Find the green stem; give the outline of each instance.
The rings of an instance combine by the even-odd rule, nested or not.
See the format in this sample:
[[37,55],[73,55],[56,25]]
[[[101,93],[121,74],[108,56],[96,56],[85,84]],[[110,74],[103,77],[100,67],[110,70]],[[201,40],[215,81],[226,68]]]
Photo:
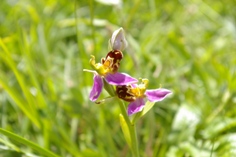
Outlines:
[[115,91],[113,87],[114,86],[109,85],[103,78],[104,88],[110,95],[110,96],[114,97],[116,94],[115,95]]
[[115,95],[117,98],[117,100],[121,110],[123,116],[125,120],[128,127],[131,140],[131,147],[133,155],[133,157],[139,157],[139,152],[138,145],[137,134],[135,124],[134,122],[131,122],[127,114],[126,108],[124,102],[117,97],[114,89],[113,86],[109,85],[105,80],[104,83],[104,87],[107,92],[112,96],[114,97]]
[[126,122],[128,126],[131,139],[131,146],[132,152],[134,157],[139,157],[139,153],[138,144],[137,135],[136,128],[134,123],[131,123],[131,122],[127,114],[126,109],[124,103],[124,102],[119,99],[117,99],[121,110],[122,114],[123,115]]
[[135,124],[132,124],[131,127],[131,131],[129,132],[133,133],[131,135],[131,139],[133,139],[132,142],[133,149],[134,155],[135,157],[139,157],[139,149],[138,144],[137,133]]

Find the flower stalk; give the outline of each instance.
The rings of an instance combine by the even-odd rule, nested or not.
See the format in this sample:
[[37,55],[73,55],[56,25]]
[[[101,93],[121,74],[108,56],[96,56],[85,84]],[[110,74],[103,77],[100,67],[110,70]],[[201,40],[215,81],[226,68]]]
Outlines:
[[130,137],[131,141],[131,146],[133,157],[139,157],[138,141],[137,138],[136,126],[135,123],[131,123],[131,122],[126,111],[126,108],[123,101],[117,98],[117,100],[119,104],[122,114],[126,123],[128,127]]
[[[131,122],[131,121],[127,113],[126,108],[124,102],[115,95],[115,91],[112,85],[110,85],[107,83],[105,83],[104,87],[106,91],[111,95],[109,96],[116,96],[116,99],[119,105],[121,112],[126,124],[128,127],[128,128],[131,144],[130,146],[132,150],[133,157],[139,157],[139,152],[138,145],[137,134],[136,127],[135,123]],[[128,139],[127,142],[129,141]]]

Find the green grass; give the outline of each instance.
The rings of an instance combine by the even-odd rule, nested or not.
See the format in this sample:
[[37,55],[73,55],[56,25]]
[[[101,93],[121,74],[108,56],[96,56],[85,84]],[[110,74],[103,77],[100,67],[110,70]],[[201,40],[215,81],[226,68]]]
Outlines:
[[[184,0],[176,1],[148,0],[124,1],[121,6],[113,6],[104,4],[91,0],[68,1],[64,0],[55,1],[3,0],[0,3],[0,128],[0,156],[12,157],[29,156],[95,157],[122,156],[131,156],[131,151],[123,136],[119,121],[120,108],[118,104],[112,102],[99,105],[90,102],[88,97],[92,84],[92,74],[83,71],[83,69],[90,69],[89,62],[90,55],[96,56],[97,62],[108,53],[108,41],[113,31],[120,27],[124,28],[129,45],[127,49],[123,52],[125,56],[121,63],[120,71],[126,72],[137,78],[141,77],[150,79],[149,89],[161,87],[173,90],[173,94],[162,102],[156,103],[152,109],[138,121],[137,128],[140,156],[150,157],[154,156],[181,157],[185,156],[198,157],[230,157],[236,156],[236,107],[236,28],[235,0],[219,1]],[[104,91],[100,97],[104,99],[108,94]]]

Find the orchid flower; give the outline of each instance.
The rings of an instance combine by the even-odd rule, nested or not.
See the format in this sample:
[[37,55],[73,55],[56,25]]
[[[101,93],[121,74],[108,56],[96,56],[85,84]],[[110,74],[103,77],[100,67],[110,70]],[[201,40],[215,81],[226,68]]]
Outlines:
[[146,89],[148,84],[148,79],[142,79],[142,80],[141,84],[137,85],[138,84],[132,84],[126,85],[116,86],[116,92],[119,98],[120,98],[126,101],[131,102],[129,103],[127,111],[129,116],[138,112],[142,111],[145,105],[145,100],[143,99],[147,98],[150,102],[156,102],[161,101],[168,95],[172,93],[170,90],[162,88],[150,90]]
[[101,63],[95,63],[95,57],[93,56],[91,56],[90,63],[92,67],[95,70],[83,70],[86,71],[94,73],[94,83],[91,91],[89,97],[91,101],[96,101],[100,95],[101,92],[103,87],[103,78],[108,84],[115,85],[123,85],[130,84],[138,82],[138,80],[132,77],[125,73],[121,73],[117,72],[119,68],[120,62],[120,61],[123,57],[123,55],[121,51],[117,50],[113,50],[109,52],[106,57],[102,59]]
[[103,78],[108,84],[115,85],[123,85],[130,84],[138,82],[138,80],[132,77],[125,73],[119,73],[117,72],[119,68],[120,64],[120,60],[121,61],[123,57],[123,53],[121,51],[125,49],[127,46],[127,42],[124,35],[124,31],[123,28],[119,28],[118,30],[114,31],[110,40],[109,41],[110,47],[113,49],[106,56],[105,58],[102,58],[101,63],[96,63],[95,61],[95,57],[91,55],[90,64],[94,70],[85,70],[87,69],[83,70],[86,71],[94,73],[94,83],[91,91],[89,97],[91,101],[96,101],[100,95],[101,92],[103,87]]

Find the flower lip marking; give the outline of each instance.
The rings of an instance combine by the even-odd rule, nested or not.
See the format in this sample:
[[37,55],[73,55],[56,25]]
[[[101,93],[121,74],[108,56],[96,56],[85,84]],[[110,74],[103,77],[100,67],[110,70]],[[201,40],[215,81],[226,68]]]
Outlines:
[[141,82],[142,80],[141,84],[137,85],[134,84],[130,85],[116,86],[116,90],[118,97],[126,101],[131,102],[136,100],[136,98],[142,98],[146,97],[145,94],[146,89],[149,81],[147,80],[149,79],[142,79]]
[[119,98],[129,102],[135,101],[136,99],[136,98],[135,94],[131,92],[132,87],[130,86],[132,85],[124,85],[122,86],[116,86],[116,92]]
[[123,53],[121,51],[117,50],[113,50],[109,52],[106,57],[101,59],[101,63],[97,63],[95,62],[95,58],[96,57],[92,56],[91,55],[90,64],[95,71],[96,69],[96,72],[100,75],[105,76],[109,73],[113,74],[117,72],[119,68],[120,64],[120,60],[121,61],[123,57]]
[[121,51],[117,50],[113,50],[109,52],[106,57],[101,59],[101,62],[105,68],[108,68],[111,73],[114,73],[118,71],[120,65],[120,61],[121,61],[123,57],[123,53]]

